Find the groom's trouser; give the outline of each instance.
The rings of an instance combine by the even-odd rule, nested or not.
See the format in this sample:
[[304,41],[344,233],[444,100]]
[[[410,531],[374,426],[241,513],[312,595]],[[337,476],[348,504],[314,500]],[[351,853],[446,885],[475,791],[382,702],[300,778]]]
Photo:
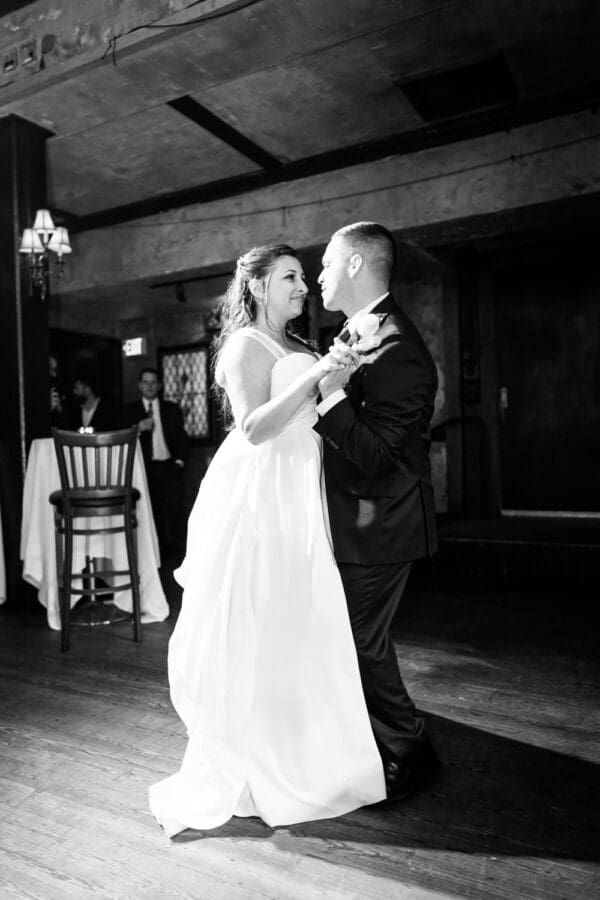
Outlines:
[[414,705],[403,684],[390,631],[391,623],[404,591],[412,562],[388,565],[361,565],[338,563],[346,596],[351,624],[357,651],[361,678],[367,707],[377,746],[384,762],[406,759],[419,750],[425,736],[423,718],[416,715]]

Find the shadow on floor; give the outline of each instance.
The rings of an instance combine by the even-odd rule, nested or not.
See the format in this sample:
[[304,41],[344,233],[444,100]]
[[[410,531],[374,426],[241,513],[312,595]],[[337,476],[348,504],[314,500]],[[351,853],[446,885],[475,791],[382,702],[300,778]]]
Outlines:
[[[589,762],[506,738],[438,716],[430,716],[428,720],[430,732],[444,763],[443,776],[434,786],[410,799],[394,806],[367,807],[334,820],[323,820],[287,827],[284,832],[295,838],[317,838],[323,841],[323,856],[327,857],[327,843],[334,839],[337,851],[346,846],[350,865],[356,844],[375,844],[393,848],[439,850],[473,854],[554,858],[594,862],[600,860],[599,826],[600,786],[600,767]],[[235,818],[221,828],[208,832],[187,831],[175,838],[177,844],[209,837],[270,839],[282,834],[283,829],[271,829],[259,820]]]

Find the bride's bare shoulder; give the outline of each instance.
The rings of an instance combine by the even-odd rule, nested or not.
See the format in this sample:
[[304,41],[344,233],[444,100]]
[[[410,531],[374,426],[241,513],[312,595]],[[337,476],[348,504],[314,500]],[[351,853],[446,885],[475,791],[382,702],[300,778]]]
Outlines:
[[251,328],[242,328],[230,335],[223,346],[220,357],[219,364],[225,375],[230,377],[235,372],[261,371],[272,368],[275,361],[273,354],[256,336]]
[[226,354],[237,355],[255,354],[259,356],[265,353],[273,355],[265,341],[261,339],[261,335],[254,329],[250,327],[244,327],[232,333],[226,340],[223,346],[222,355]]

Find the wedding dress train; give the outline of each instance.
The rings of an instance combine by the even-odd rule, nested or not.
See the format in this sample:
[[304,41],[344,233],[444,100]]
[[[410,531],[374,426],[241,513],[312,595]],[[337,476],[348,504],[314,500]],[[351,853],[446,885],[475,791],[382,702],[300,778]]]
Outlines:
[[[212,829],[234,816],[258,816],[273,826],[336,816],[386,797],[383,770],[369,722],[341,580],[332,553],[321,481],[321,443],[312,426],[316,420],[315,399],[308,399],[278,436],[255,447],[235,428],[219,448],[202,483],[189,521],[186,559],[175,575],[184,588],[182,609],[169,645],[168,669],[173,705],[185,724],[189,739],[180,771],[150,788],[150,809],[170,836],[186,828]],[[315,360],[304,352],[289,353],[254,329],[245,329],[277,356],[272,372],[272,397],[284,389]]]

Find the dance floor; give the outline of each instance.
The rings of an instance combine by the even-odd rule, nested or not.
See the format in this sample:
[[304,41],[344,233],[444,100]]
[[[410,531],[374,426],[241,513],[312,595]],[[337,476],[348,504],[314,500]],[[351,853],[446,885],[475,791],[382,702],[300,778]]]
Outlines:
[[[397,650],[412,695],[429,720],[431,735],[445,763],[443,778],[426,791],[392,808],[370,807],[335,820],[271,829],[255,819],[236,819],[210,834],[188,831],[170,842],[147,811],[146,786],[177,769],[185,745],[184,732],[169,703],[164,657],[173,621],[145,626],[143,644],[133,645],[129,624],[74,630],[69,654],[59,652],[59,635],[48,630],[41,608],[24,599],[22,612],[0,607],[0,898],[190,898],[196,900],[235,900],[239,898],[443,898],[600,898],[600,768],[597,637],[592,626],[596,598],[437,586],[410,597],[396,627]],[[174,607],[178,601],[171,585],[167,585]]]

